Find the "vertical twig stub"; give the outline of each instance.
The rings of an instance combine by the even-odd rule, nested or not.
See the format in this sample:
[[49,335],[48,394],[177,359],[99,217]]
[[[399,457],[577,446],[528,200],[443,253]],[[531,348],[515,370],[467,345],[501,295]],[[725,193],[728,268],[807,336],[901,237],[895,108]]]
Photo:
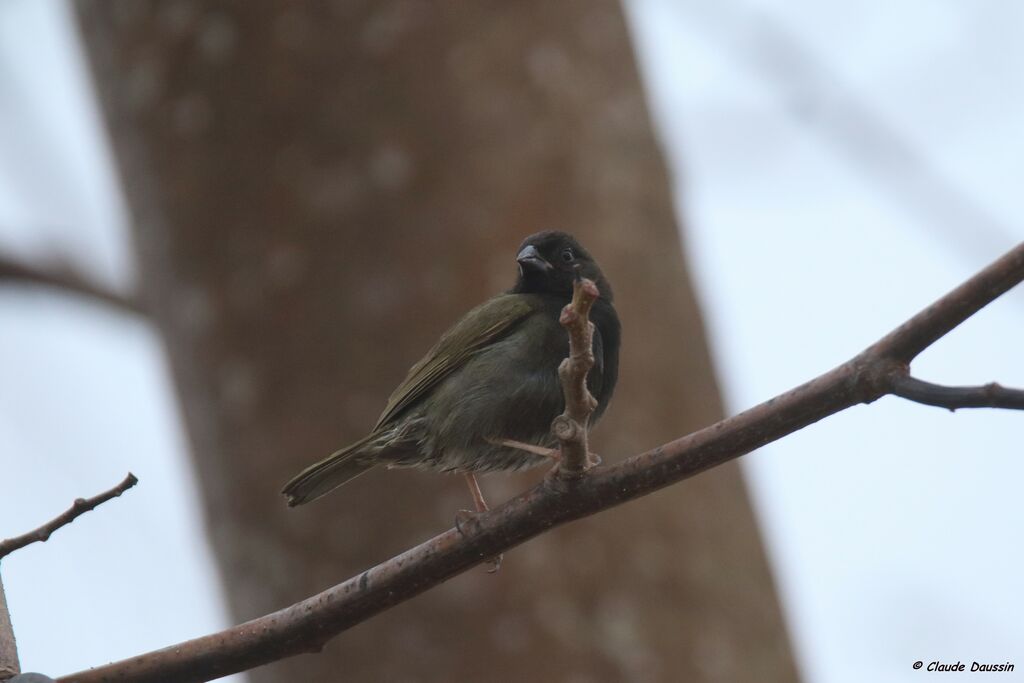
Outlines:
[[5,681],[20,673],[20,668],[16,642],[9,612],[6,603],[2,581],[0,579],[0,681]]
[[585,278],[576,278],[571,302],[562,309],[559,322],[567,331],[569,338],[569,356],[562,361],[558,369],[565,405],[564,412],[552,422],[552,434],[560,442],[561,458],[559,474],[575,478],[591,466],[587,437],[589,417],[598,404],[587,387],[587,377],[594,364],[593,343],[594,324],[589,321],[590,309],[600,294],[595,282]]

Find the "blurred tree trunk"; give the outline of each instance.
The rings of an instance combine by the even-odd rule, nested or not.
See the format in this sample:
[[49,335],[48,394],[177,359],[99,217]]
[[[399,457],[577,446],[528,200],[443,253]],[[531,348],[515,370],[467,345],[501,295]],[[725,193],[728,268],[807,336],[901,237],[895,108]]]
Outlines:
[[[722,415],[698,313],[686,273],[663,162],[655,142],[621,10],[612,0],[449,3],[399,2],[226,3],[89,0],[79,3],[80,17],[136,225],[142,285],[165,339],[187,421],[212,540],[236,618],[250,618],[322,589],[448,527],[468,499],[460,478],[405,471],[373,472],[313,506],[288,511],[277,491],[301,467],[365,433],[406,370],[463,311],[513,283],[515,246],[529,232],[554,227],[571,230],[595,253],[615,286],[625,334],[620,386],[608,416],[595,435],[595,449],[610,461],[706,425]],[[769,572],[738,470],[728,465],[642,501],[547,535],[512,552],[497,577],[478,569],[346,633],[318,655],[304,656],[254,672],[256,681],[564,681],[793,681],[796,677]],[[498,503],[540,475],[485,477],[484,490]]]

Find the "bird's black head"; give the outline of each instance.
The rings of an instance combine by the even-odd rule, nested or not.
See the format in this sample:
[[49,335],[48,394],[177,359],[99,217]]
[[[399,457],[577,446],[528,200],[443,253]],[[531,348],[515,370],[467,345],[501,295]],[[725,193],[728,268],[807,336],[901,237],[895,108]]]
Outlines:
[[610,302],[612,298],[611,287],[591,255],[569,234],[557,231],[546,231],[532,235],[524,240],[517,255],[519,274],[513,293],[524,293],[556,294],[571,297],[576,274],[594,281],[602,298]]

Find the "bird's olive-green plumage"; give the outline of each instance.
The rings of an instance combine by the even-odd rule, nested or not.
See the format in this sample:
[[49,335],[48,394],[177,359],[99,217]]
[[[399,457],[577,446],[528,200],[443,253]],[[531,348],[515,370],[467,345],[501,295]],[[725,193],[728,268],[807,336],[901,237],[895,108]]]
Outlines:
[[595,262],[571,236],[557,232],[544,232],[528,237],[518,253],[519,277],[511,292],[496,296],[464,315],[411,370],[392,395],[370,434],[301,472],[282,490],[291,506],[311,501],[377,465],[471,472],[518,469],[543,463],[545,458],[495,443],[505,438],[545,446],[553,445],[549,432],[550,421],[564,409],[556,368],[568,352],[567,336],[557,320],[562,307],[570,300],[575,272],[596,282],[602,295],[593,308],[595,365],[587,381],[599,404],[591,420],[599,418],[610,398],[617,377],[619,325],[611,300],[611,288]]
[[429,391],[448,374],[462,366],[471,355],[501,337],[535,309],[536,304],[519,295],[506,294],[497,296],[472,310],[442,336],[435,346],[418,362],[411,368],[405,380],[392,394],[374,429],[376,431]]

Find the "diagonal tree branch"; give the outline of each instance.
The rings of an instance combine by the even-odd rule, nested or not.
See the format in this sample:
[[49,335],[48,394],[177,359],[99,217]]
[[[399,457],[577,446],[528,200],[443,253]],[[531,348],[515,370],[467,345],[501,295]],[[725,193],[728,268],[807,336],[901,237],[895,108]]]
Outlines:
[[99,285],[66,264],[53,264],[47,267],[32,266],[15,260],[5,255],[0,255],[0,282],[25,284],[49,288],[56,291],[68,293],[135,315],[145,314],[143,307],[135,298],[123,295]]
[[1021,281],[1021,269],[1024,265],[1024,243],[1021,243],[974,276],[911,318],[867,350],[864,355],[883,356],[906,365],[932,344]]
[[58,679],[64,683],[141,682],[179,683],[209,680],[304,652],[316,652],[333,636],[474,566],[556,526],[637,498],[736,458],[839,411],[894,392],[908,372],[909,362],[919,353],[1024,278],[1024,247],[1023,243],[858,355],[823,375],[737,415],[612,466],[594,467],[576,479],[549,475],[542,482],[499,507],[470,519],[459,531],[449,530],[344,582],[292,606],[211,635]]

